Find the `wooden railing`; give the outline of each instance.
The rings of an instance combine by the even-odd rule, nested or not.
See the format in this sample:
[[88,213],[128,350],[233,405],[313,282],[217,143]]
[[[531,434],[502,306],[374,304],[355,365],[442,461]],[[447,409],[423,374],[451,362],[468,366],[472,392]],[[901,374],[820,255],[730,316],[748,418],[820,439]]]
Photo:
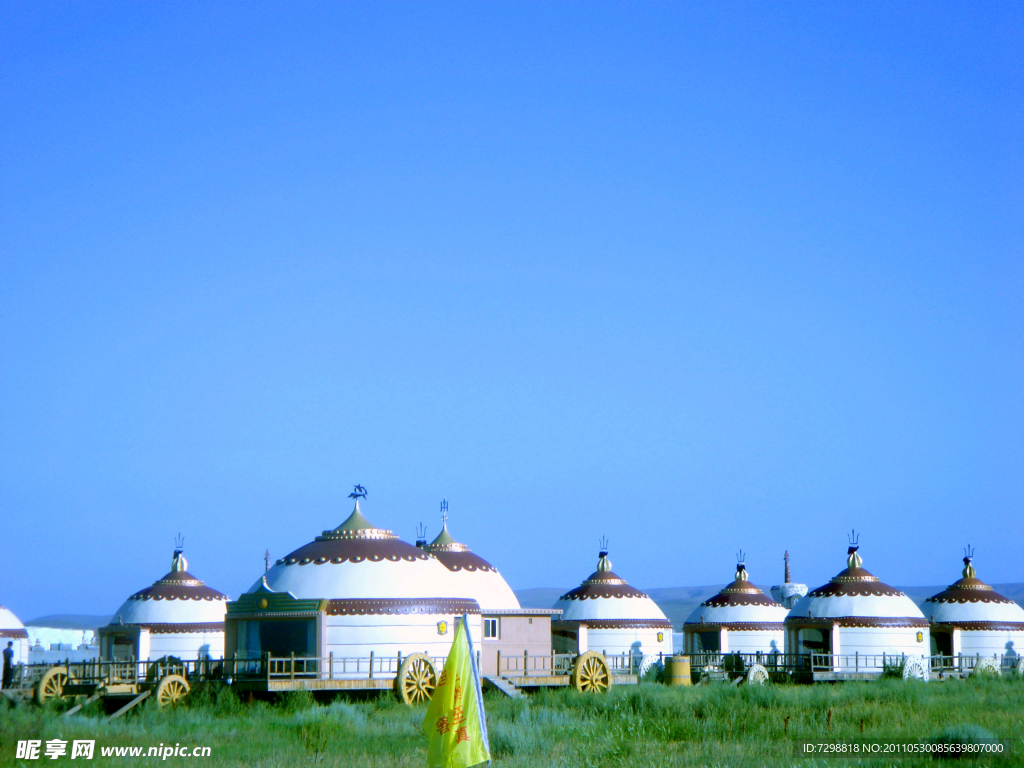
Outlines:
[[[571,653],[530,654],[526,650],[521,654],[504,654],[498,651],[496,668],[499,676],[518,677],[567,675],[571,673],[573,664],[579,654]],[[624,652],[616,655],[604,654],[611,674],[617,676],[638,675],[643,655]]]
[[180,674],[191,680],[212,678],[219,675],[223,669],[223,660],[201,659],[166,661],[106,660],[95,659],[75,662],[70,661],[25,665],[21,676],[20,687],[29,687],[37,682],[47,670],[57,666],[66,667],[70,682],[75,683],[114,685],[119,684],[133,684],[146,681],[155,681],[170,673]]
[[[225,675],[233,679],[245,680],[319,679],[323,680],[373,678],[394,679],[404,658],[402,654],[378,656],[372,652],[366,657],[346,657],[336,656],[332,653],[325,657],[290,655],[286,657],[271,656],[267,653],[247,657],[239,654],[225,663]],[[447,657],[429,657],[437,670],[442,669]]]
[[[689,654],[691,662],[691,668],[695,670],[704,668],[721,671],[737,666],[741,669],[746,669],[755,664],[761,665],[770,671],[802,671],[811,669],[811,659],[809,654],[758,653],[731,653],[710,652]],[[736,665],[736,658],[741,663]]]
[[526,650],[522,654],[508,653],[504,654],[499,650],[497,654],[497,660],[496,669],[499,676],[516,677],[566,675],[570,673],[572,664],[575,654],[550,652],[550,654],[531,654]]

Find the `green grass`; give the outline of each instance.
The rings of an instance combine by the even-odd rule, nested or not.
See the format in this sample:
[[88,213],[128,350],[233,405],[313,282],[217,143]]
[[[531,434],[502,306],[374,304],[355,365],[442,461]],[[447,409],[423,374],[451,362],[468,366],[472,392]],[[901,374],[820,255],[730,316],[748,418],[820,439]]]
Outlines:
[[[913,757],[896,760],[817,759],[794,756],[794,740],[984,740],[994,737],[1008,743],[1015,754],[1004,760],[960,761],[973,765],[1024,765],[1024,681],[1012,677],[925,683],[892,679],[839,685],[740,687],[717,685],[675,689],[653,684],[615,687],[608,695],[582,695],[565,689],[548,690],[517,701],[490,692],[485,698],[493,756],[497,766],[619,766],[642,768],[665,766],[818,766],[895,765],[904,768],[936,764],[932,759]],[[269,768],[311,765],[396,768],[425,765],[425,738],[420,729],[424,708],[406,708],[388,696],[362,700],[338,699],[323,704],[306,694],[291,694],[275,702],[242,702],[229,690],[195,691],[188,707],[162,711],[148,705],[122,719],[106,724],[97,704],[66,720],[57,711],[25,706],[0,712],[0,765],[13,765],[17,739],[88,738],[97,740],[97,756],[87,765],[132,764],[131,759],[99,758],[99,746],[151,746],[177,743],[212,747],[211,759],[168,758],[166,763]],[[23,765],[78,765],[65,757],[58,761],[25,761]],[[136,764],[160,763],[151,757]]]

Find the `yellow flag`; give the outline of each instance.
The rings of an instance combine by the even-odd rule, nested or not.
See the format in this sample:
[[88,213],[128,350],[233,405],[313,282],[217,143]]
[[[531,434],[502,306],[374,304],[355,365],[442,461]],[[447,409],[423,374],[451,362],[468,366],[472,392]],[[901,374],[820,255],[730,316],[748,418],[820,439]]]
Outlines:
[[479,675],[466,615],[457,621],[453,644],[428,707],[422,727],[428,738],[428,768],[466,768],[491,762]]

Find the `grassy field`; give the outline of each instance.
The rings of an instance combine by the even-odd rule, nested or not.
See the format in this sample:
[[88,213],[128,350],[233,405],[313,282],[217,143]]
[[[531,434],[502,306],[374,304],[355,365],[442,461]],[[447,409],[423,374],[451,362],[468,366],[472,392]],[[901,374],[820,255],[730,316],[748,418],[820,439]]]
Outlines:
[[[935,763],[924,756],[894,759],[812,758],[795,756],[794,741],[939,739],[952,728],[981,739],[985,731],[1008,744],[1013,754],[1006,758],[959,762],[975,765],[1024,765],[1024,681],[1012,677],[962,682],[924,683],[892,680],[834,685],[742,687],[718,685],[673,689],[653,684],[615,687],[608,695],[583,695],[567,690],[549,690],[518,701],[488,693],[485,697],[493,756],[498,766],[636,766],[817,766],[894,765],[906,768]],[[424,708],[408,709],[387,696],[359,701],[342,699],[321,703],[304,694],[291,694],[275,702],[242,703],[230,690],[196,691],[189,706],[168,711],[146,706],[122,719],[106,724],[96,704],[82,714],[63,719],[58,709],[42,710],[29,705],[0,711],[0,765],[80,764],[65,757],[56,760],[16,761],[15,746],[18,739],[96,739],[97,751],[91,765],[153,764],[157,759],[101,758],[99,747],[173,744],[211,746],[210,759],[168,757],[166,763],[261,768],[310,765],[394,768],[425,765],[425,738],[420,729]]]

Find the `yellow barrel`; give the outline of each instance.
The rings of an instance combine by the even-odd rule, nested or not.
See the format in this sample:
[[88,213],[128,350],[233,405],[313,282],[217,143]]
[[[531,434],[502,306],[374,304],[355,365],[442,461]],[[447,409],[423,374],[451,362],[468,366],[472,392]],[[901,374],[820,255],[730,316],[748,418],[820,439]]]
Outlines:
[[692,685],[691,672],[690,657],[686,655],[676,655],[665,658],[665,681],[668,686],[688,686]]

